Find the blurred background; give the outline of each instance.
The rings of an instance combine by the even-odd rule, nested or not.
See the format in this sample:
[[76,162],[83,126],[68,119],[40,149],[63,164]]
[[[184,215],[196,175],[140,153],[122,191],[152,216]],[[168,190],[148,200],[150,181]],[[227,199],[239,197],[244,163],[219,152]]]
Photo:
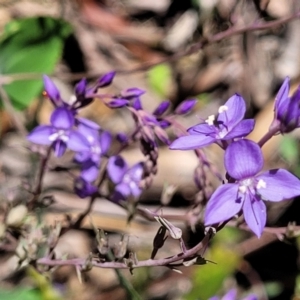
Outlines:
[[[293,92],[300,82],[300,19],[294,19],[265,30],[249,30],[234,34],[234,29],[287,18],[300,11],[300,0],[103,0],[38,0],[24,1],[0,0],[0,95],[1,101],[0,122],[0,202],[9,202],[26,196],[21,187],[33,181],[38,163],[30,154],[24,135],[37,124],[47,124],[53,108],[49,100],[43,96],[42,74],[49,74],[66,100],[73,95],[73,86],[84,76],[91,84],[104,73],[115,70],[117,76],[108,91],[114,93],[130,87],[138,87],[147,91],[142,100],[144,109],[150,112],[163,100],[170,99],[174,110],[184,99],[197,98],[198,102],[192,113],[179,120],[187,129],[213,113],[234,93],[242,94],[247,104],[247,118],[256,118],[257,125],[250,137],[257,142],[268,129],[273,116],[273,103],[276,93],[285,77],[290,76]],[[132,276],[127,270],[121,272],[144,299],[189,299],[207,299],[215,294],[222,295],[230,288],[236,288],[241,296],[253,291],[261,299],[300,299],[299,254],[299,238],[283,240],[283,236],[268,232],[258,239],[249,232],[234,228],[225,228],[213,240],[205,258],[217,263],[181,268],[181,274],[164,267],[135,269]],[[66,266],[42,275],[29,268],[16,270],[18,260],[14,254],[16,249],[0,248],[0,299],[20,300],[35,299],[129,299],[114,270],[93,269],[82,275],[80,284],[75,268]],[[171,151],[163,145],[159,150],[158,173],[150,189],[144,192],[140,201],[142,206],[155,210],[161,206],[162,191],[167,183],[178,187],[174,197],[163,209],[163,214],[172,215],[175,223],[183,229],[186,243],[191,247],[203,238],[203,228],[195,223],[191,228],[183,216],[195,214],[195,195],[198,191],[193,179],[197,159],[192,151]],[[95,204],[91,219],[87,219],[82,230],[74,230],[63,236],[58,246],[58,253],[69,253],[69,257],[86,257],[95,247],[93,226],[108,231],[111,245],[119,243],[122,233],[130,234],[129,246],[141,260],[149,258],[152,250],[152,242],[159,225],[137,217],[128,225],[125,211],[104,200],[99,200]],[[44,222],[51,224],[65,218],[65,213],[76,214],[86,208],[88,202],[73,195],[71,178],[50,171],[45,178],[45,195],[51,195],[56,202],[43,214]],[[266,168],[285,167],[299,176],[299,131],[290,135],[274,137],[263,149]],[[110,110],[99,101],[95,101],[81,113],[113,133],[133,131],[134,123],[129,113],[122,110]],[[285,227],[291,221],[300,222],[300,199],[269,206],[268,225],[272,227]],[[205,152],[220,174],[224,171],[222,150],[212,146]],[[157,256],[164,257],[180,252],[177,241],[168,241]],[[133,164],[143,158],[137,145],[126,150],[123,155]],[[71,160],[71,153],[59,161],[60,165]],[[211,178],[212,189],[221,183],[215,178]],[[222,31],[230,34],[219,37]]]

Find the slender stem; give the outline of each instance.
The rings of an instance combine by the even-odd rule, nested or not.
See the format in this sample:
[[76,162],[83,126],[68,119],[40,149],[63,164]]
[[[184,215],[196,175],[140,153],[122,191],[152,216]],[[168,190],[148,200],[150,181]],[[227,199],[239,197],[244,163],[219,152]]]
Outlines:
[[39,168],[37,181],[36,186],[33,192],[33,196],[29,202],[28,203],[28,209],[31,210],[33,209],[42,191],[42,186],[44,175],[45,175],[48,161],[51,155],[51,152],[52,148],[50,147],[48,147],[47,152],[41,159]]
[[269,140],[275,135],[278,133],[279,127],[275,126],[277,127],[275,127],[271,129],[259,140],[258,145],[261,147]]
[[[192,248],[188,250],[184,253],[180,253],[170,257],[154,260],[150,259],[136,262],[136,264],[132,266],[128,266],[125,262],[102,262],[92,261],[92,266],[102,268],[123,269],[131,269],[144,267],[165,266],[173,265],[171,264],[186,259],[191,259],[197,256],[200,250],[204,249],[209,241],[213,235],[213,231],[214,230],[210,229],[205,236],[202,241]],[[58,260],[52,260],[48,258],[41,258],[37,260],[37,264],[52,266],[61,266],[70,265],[79,266],[83,266],[86,260],[77,258],[76,259],[62,260],[56,259]]]

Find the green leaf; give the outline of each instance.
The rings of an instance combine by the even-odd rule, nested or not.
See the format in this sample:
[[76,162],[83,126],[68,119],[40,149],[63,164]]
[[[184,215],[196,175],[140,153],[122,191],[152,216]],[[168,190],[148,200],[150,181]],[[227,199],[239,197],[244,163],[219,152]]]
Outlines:
[[0,299],[3,300],[43,300],[43,298],[40,292],[37,290],[26,288],[15,288],[17,289],[9,290],[0,289]]
[[157,94],[163,98],[167,97],[169,93],[172,79],[171,78],[171,73],[172,75],[171,68],[166,64],[161,64],[152,68],[148,73],[148,81],[150,86]]
[[[63,20],[47,17],[36,17],[16,20],[7,24],[4,32],[0,39],[0,74],[7,75],[18,73],[39,73],[41,74],[53,72],[55,66],[61,57],[64,40],[72,31],[71,26]],[[34,98],[38,96],[42,89],[42,78],[35,80],[22,80],[14,81],[4,86],[7,93],[12,102],[13,106],[18,109],[25,109],[31,102]]]

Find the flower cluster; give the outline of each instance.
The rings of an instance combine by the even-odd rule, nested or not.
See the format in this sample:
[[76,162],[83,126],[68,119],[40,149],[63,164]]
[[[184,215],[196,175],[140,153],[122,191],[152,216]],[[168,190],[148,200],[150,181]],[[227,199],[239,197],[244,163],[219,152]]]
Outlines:
[[[247,108],[241,95],[235,94],[224,105],[220,107],[217,116],[212,115],[204,122],[188,129],[188,135],[180,137],[170,145],[171,149],[187,150],[200,148],[215,143],[225,150],[224,163],[226,171],[227,182],[217,188],[208,202],[205,213],[205,225],[213,225],[230,220],[233,216],[243,214],[246,223],[255,234],[260,237],[266,224],[267,215],[265,201],[277,202],[300,195],[300,183],[299,179],[284,169],[275,169],[262,172],[264,162],[261,145],[245,138],[254,129],[254,119],[243,120]],[[270,130],[271,134],[266,135],[270,138],[278,132],[285,133],[299,127],[300,107],[300,87],[289,99],[288,95],[289,87],[289,81],[287,77],[278,93],[275,103],[275,116]]]

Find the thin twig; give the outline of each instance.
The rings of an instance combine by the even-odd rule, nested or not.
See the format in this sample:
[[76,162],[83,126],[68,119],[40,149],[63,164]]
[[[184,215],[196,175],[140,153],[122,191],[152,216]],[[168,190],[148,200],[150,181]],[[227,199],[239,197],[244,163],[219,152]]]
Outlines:
[[[256,21],[249,25],[242,27],[231,27],[224,31],[218,33],[209,37],[204,37],[197,43],[196,43],[189,48],[185,50],[177,52],[175,54],[166,57],[155,62],[147,63],[143,64],[138,67],[130,69],[116,69],[116,73],[125,75],[127,74],[146,71],[157,65],[164,63],[175,61],[183,57],[188,56],[197,52],[202,49],[206,46],[223,40],[231,37],[235,35],[244,34],[242,33],[272,29],[278,27],[294,20],[300,17],[300,11],[287,17],[283,18],[273,21],[266,22]],[[43,74],[39,73],[14,73],[16,74],[4,75],[0,75],[1,82],[7,84],[17,80],[23,80],[40,79]],[[71,81],[80,79],[84,77],[87,78],[94,78],[98,77],[102,75],[102,73],[97,71],[91,71],[93,72],[73,73],[61,73],[60,78]]]
[[[207,244],[213,235],[213,231],[214,230],[210,229],[205,236],[202,241],[192,248],[183,253],[182,252],[176,255],[170,257],[154,260],[150,259],[141,261],[137,261],[134,265],[129,265],[124,262],[101,262],[93,261],[91,262],[94,267],[104,268],[119,269],[132,269],[144,267],[165,266],[172,266],[172,264],[185,259],[191,259],[197,256],[200,250],[201,250],[207,246]],[[57,260],[52,260],[48,258],[41,258],[37,260],[37,264],[52,266],[62,266],[69,265],[78,266],[82,266],[86,263],[86,259],[78,259],[80,258],[66,260],[62,260],[56,259]]]

